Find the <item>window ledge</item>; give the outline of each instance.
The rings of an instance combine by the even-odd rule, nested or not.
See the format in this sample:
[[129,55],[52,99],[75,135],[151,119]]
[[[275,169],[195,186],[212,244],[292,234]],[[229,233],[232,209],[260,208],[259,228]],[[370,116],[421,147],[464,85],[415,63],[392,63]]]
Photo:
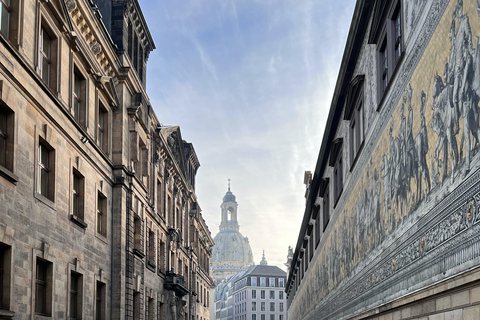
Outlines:
[[95,234],[96,238],[100,240],[106,244],[108,243],[108,241],[106,237],[107,236],[105,236],[100,233],[96,232]]
[[2,176],[8,180],[9,181],[16,185],[19,179],[15,174],[6,168],[0,165],[0,176]]
[[155,272],[156,266],[154,263],[149,260],[148,260],[146,265],[147,269],[151,270],[149,271]]
[[1,309],[0,310],[0,317],[3,319],[13,319],[13,317],[15,314],[15,312],[9,310]]
[[137,256],[142,259],[146,256],[142,253],[142,252],[137,249],[133,249],[133,254]]
[[162,271],[162,268],[159,267],[157,270],[157,274],[160,275],[161,275],[165,276],[165,272]]
[[56,209],[55,204],[55,202],[49,199],[41,194],[37,192],[35,192],[35,198],[40,201],[44,203],[46,205],[55,210]]
[[84,229],[88,226],[86,222],[85,222],[81,219],[76,216],[72,215],[70,215],[70,220],[79,226]]

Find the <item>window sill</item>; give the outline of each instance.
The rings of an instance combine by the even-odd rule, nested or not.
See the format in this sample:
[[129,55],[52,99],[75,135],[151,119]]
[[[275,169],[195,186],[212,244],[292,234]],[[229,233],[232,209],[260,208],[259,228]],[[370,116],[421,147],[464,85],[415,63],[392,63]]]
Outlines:
[[142,252],[137,249],[133,249],[133,254],[137,256],[141,259],[143,259],[145,256]]
[[70,215],[70,220],[79,226],[84,229],[86,229],[88,225],[87,224],[86,222],[85,222],[81,219],[76,216],[72,215]]
[[157,274],[160,275],[161,275],[165,276],[165,273],[161,270],[163,269],[159,267],[157,270]]
[[149,271],[155,272],[156,266],[154,263],[149,260],[148,260],[146,265],[147,269],[151,270]]
[[95,234],[96,238],[105,243],[106,245],[108,242],[107,237],[97,232]]
[[19,179],[18,178],[15,174],[6,168],[0,165],[0,176],[2,176],[9,181],[16,185]]
[[35,198],[40,201],[44,203],[46,205],[55,210],[56,209],[55,204],[55,202],[49,199],[41,194],[37,192],[35,192]]
[[1,309],[0,310],[0,317],[3,319],[13,319],[13,318],[15,314],[15,312],[9,310]]

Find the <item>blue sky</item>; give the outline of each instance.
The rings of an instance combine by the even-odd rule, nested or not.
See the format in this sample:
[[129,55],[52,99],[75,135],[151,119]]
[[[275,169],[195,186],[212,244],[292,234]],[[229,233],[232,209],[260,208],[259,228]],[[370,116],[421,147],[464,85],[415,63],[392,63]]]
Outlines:
[[355,0],[180,0],[139,0],[156,46],[148,59],[147,80],[147,91],[158,118],[165,125],[180,125],[183,139],[193,143],[201,164],[197,176],[196,193],[205,219],[213,236],[217,234],[220,221],[220,205],[227,188],[227,179],[231,179],[231,190],[236,195],[239,206],[238,217],[241,233],[249,238],[255,262],[259,263],[264,249],[269,263],[284,268],[288,246],[295,247],[304,210],[305,200],[304,171],[314,169],[355,3]]

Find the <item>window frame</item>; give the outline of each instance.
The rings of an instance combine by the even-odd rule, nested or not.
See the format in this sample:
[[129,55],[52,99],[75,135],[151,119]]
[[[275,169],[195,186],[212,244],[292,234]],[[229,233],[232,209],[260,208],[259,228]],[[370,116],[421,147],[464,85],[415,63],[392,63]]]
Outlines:
[[4,243],[0,242],[0,302],[0,310],[5,311],[10,311],[11,295],[11,284],[12,268],[11,264],[12,260],[12,256],[11,254],[12,250],[11,246]]
[[[37,52],[37,68],[39,76],[43,83],[57,94],[58,94],[59,75],[58,71],[59,59],[59,34],[54,27],[54,22],[50,20],[50,16],[42,6],[40,13],[40,22],[38,27]],[[44,51],[44,42],[43,35],[46,33],[50,39],[49,50],[48,56]],[[44,62],[43,58],[46,58],[48,67],[47,79],[44,78]]]
[[[52,308],[53,288],[52,284],[53,280],[53,263],[44,259],[37,257],[35,267],[35,305],[34,310],[35,314],[48,317],[52,317]],[[41,285],[44,298],[42,303],[41,310],[39,310],[39,305],[40,293],[39,286]],[[40,276],[45,279],[39,279]],[[43,270],[39,269],[43,266]]]
[[85,179],[83,175],[74,167],[72,170],[72,189],[71,187],[72,193],[71,209],[70,211],[73,218],[80,220],[85,221]]
[[[377,45],[377,84],[378,82],[377,97],[378,104],[377,111],[378,111],[381,105],[386,92],[388,91],[391,81],[398,69],[398,67],[404,55],[405,49],[403,14],[402,4],[400,0],[394,0],[388,4],[383,14],[385,15],[379,29],[377,29],[379,32],[370,37],[377,40],[372,42]],[[383,64],[384,68],[380,68]]]
[[87,128],[88,124],[88,99],[89,101],[88,88],[89,82],[87,76],[84,75],[88,74],[82,69],[81,64],[77,62],[77,58],[73,55],[72,60],[70,87],[70,112],[73,116],[77,123],[84,128]]
[[96,222],[96,233],[106,238],[107,236],[107,229],[108,213],[108,200],[104,193],[102,193],[99,189],[97,192],[97,199]]
[[69,319],[72,320],[82,319],[83,311],[83,274],[79,273],[72,270],[70,272],[70,279],[68,296],[69,298]]
[[15,168],[15,150],[16,130],[15,113],[7,104],[0,100],[0,121],[4,122],[5,127],[2,131],[2,126],[0,123],[0,140],[1,138],[4,144],[0,143],[0,147],[4,151],[0,151],[0,157],[3,159],[0,159],[0,175],[4,176],[8,180],[14,183],[18,182],[18,177],[14,174]]
[[328,178],[322,178],[320,182],[320,184],[319,197],[322,198],[322,232],[326,232],[325,231],[328,225],[330,218],[330,194],[329,196],[330,179]]
[[[36,196],[43,200],[48,200],[51,204],[55,204],[56,162],[56,151],[46,140],[41,137],[40,136],[37,143],[36,154],[36,180],[35,192]],[[46,186],[46,190],[42,192],[42,172],[45,172]],[[47,164],[43,163],[42,155],[41,152],[47,152]]]

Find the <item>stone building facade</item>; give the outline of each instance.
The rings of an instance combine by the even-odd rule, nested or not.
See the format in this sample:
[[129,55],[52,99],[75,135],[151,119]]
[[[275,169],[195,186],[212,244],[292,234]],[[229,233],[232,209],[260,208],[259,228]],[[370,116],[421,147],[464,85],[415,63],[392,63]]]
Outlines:
[[209,290],[212,284],[209,274],[209,263],[213,241],[195,196],[195,176],[200,164],[192,144],[182,140],[180,127],[164,127],[156,117],[145,90],[147,59],[155,47],[137,0],[90,1],[86,0],[1,0],[0,6],[0,319],[209,319]]
[[480,237],[480,151],[480,106],[480,6],[478,1],[446,0],[366,0],[357,1],[317,163],[312,179],[307,179],[306,208],[290,267],[286,290],[288,298],[288,316],[290,320],[309,319],[480,319]]

